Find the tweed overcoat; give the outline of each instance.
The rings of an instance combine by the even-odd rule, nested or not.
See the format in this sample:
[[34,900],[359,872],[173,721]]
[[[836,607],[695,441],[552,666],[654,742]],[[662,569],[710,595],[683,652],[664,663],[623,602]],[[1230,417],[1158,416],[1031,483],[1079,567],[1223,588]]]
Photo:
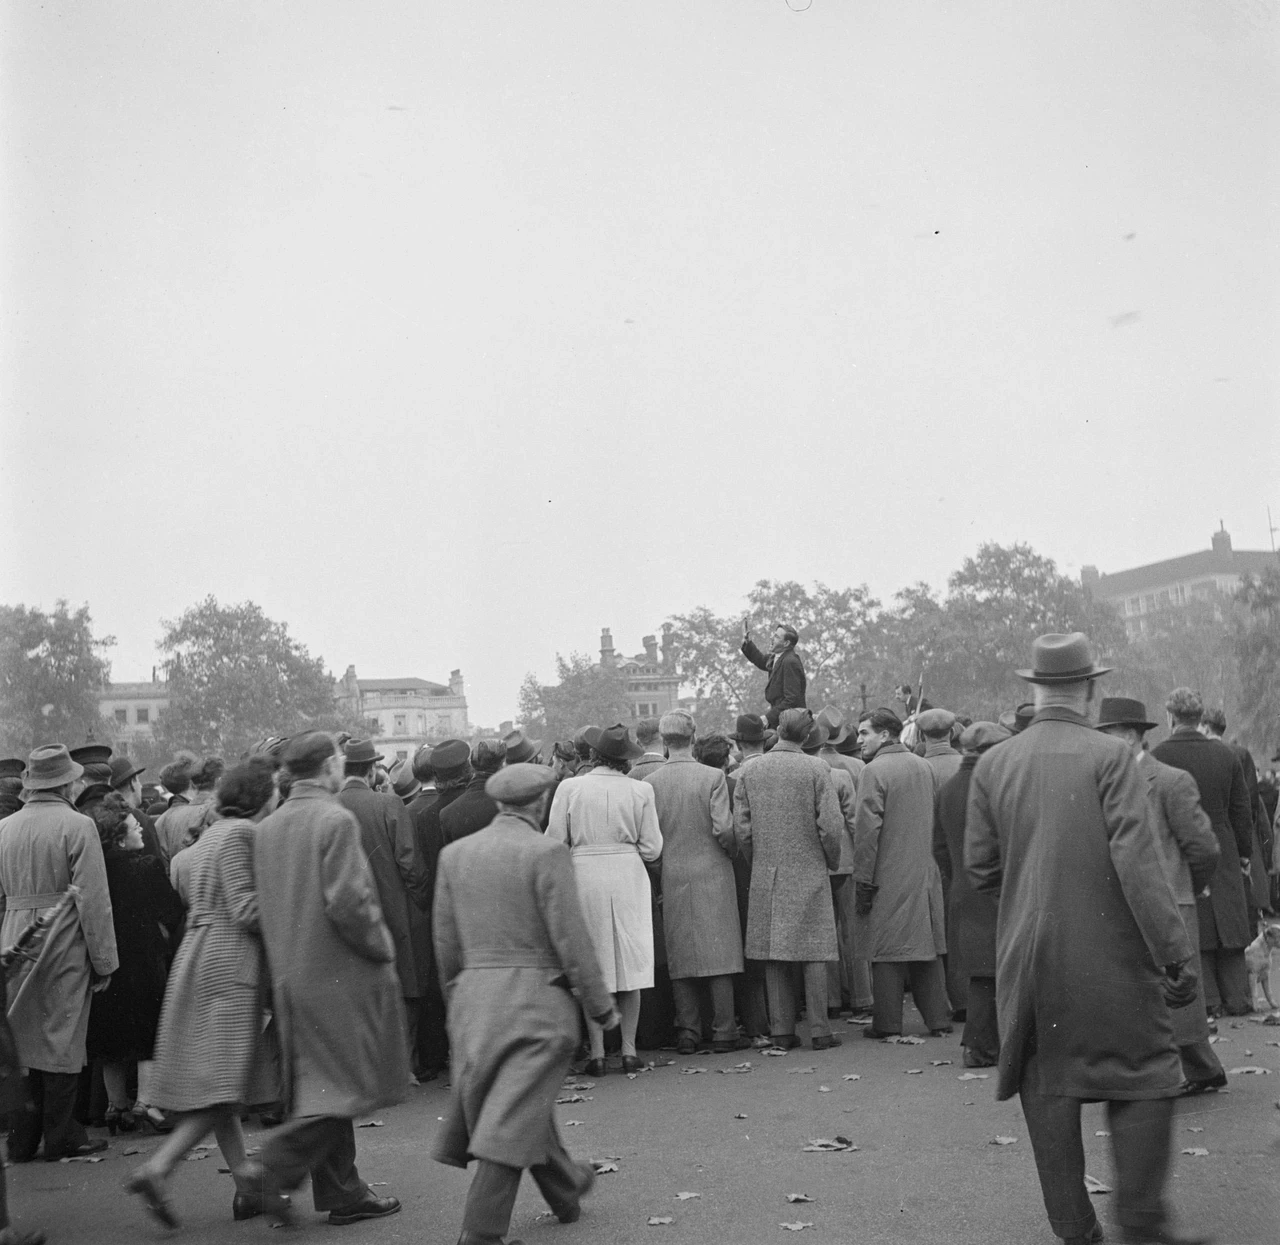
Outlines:
[[501,812],[488,827],[446,847],[442,853],[433,910],[437,956],[448,1007],[452,1085],[450,1104],[433,1150],[438,1161],[464,1167],[472,1157],[521,1168],[546,1162],[555,1133],[554,1104],[578,1041],[580,1007],[593,1018],[607,1014],[612,1006],[578,898],[575,870],[566,847],[541,833],[532,819]]
[[8,1017],[23,1067],[58,1073],[79,1073],[86,1064],[86,1035],[90,1010],[91,970],[102,976],[116,972],[118,961],[108,884],[101,845],[95,824],[57,795],[37,790],[23,808],[0,823],[0,945],[10,946],[36,918],[55,905],[72,883],[81,893],[47,932],[35,962],[21,961],[11,970],[8,982]]
[[934,774],[931,766],[897,742],[880,748],[859,777],[856,819],[853,880],[878,887],[870,914],[857,917],[858,947],[869,961],[892,962],[929,961],[946,952],[945,921],[940,873],[932,851],[934,816]]
[[274,1029],[264,1029],[265,972],[253,867],[255,826],[244,819],[223,819],[207,829],[192,847],[185,849],[188,911],[186,932],[170,970],[158,1032],[150,1098],[153,1105],[172,1111],[195,1111],[226,1103],[249,1104],[275,1101],[279,1096],[279,1054],[274,1041]]
[[1252,850],[1252,814],[1248,801],[1244,772],[1236,756],[1220,740],[1207,738],[1191,727],[1180,727],[1151,751],[1155,759],[1190,773],[1196,783],[1201,804],[1219,841],[1220,853],[1217,869],[1209,884],[1209,897],[1197,899],[1201,950],[1244,949],[1254,937],[1248,917],[1245,883],[1239,861]]
[[965,863],[975,888],[999,894],[996,981],[1000,1039],[998,1099],[1019,1093],[1025,1060],[1035,1050],[1039,1094],[1090,1100],[1167,1098],[1177,1094],[1184,1080],[1162,987],[1162,966],[1186,961],[1193,952],[1161,859],[1143,776],[1127,743],[1094,730],[1086,718],[1064,707],[1040,710],[1025,731],[982,754],[972,774],[965,832]]
[[844,823],[828,765],[816,757],[804,756],[799,744],[782,741],[771,751],[737,770],[734,797],[735,832],[740,852],[751,865],[745,956],[756,960],[815,962],[839,960],[829,871],[839,866]]
[[732,858],[736,848],[728,789],[724,772],[699,763],[692,756],[676,754],[663,765],[652,769],[644,780],[654,788],[657,817],[662,834],[662,923],[670,977],[685,978],[734,974],[744,970]]
[[836,793],[843,823],[839,864],[831,871],[832,875],[841,876],[851,875],[853,871],[854,847],[854,831],[857,802],[857,784],[845,767],[836,765],[820,753],[817,758],[828,765],[831,781]]
[[958,772],[962,758],[962,754],[950,746],[948,741],[940,741],[926,740],[923,758],[933,770],[935,798],[940,791],[943,785]]
[[273,1015],[279,1031],[285,1099],[291,1115],[351,1117],[404,1100],[410,1079],[404,1007],[395,966],[395,947],[382,916],[356,819],[318,781],[296,781],[285,803],[260,823],[254,837],[254,872],[259,900],[260,923],[272,987]]
[[426,987],[428,965],[417,967],[412,936],[410,913],[412,905],[427,911],[430,906],[430,880],[422,856],[417,850],[412,818],[401,800],[393,795],[373,790],[360,778],[348,778],[337,795],[338,802],[354,815],[360,828],[361,844],[376,886],[383,919],[392,936],[396,951],[396,970],[400,979],[402,996],[406,998],[420,998]]
[[770,707],[766,719],[770,727],[776,728],[782,712],[789,708],[804,708],[806,704],[806,678],[802,662],[794,647],[779,653],[764,654],[749,637],[741,644],[741,651],[756,667],[769,674],[764,695]]
[[[976,754],[961,757],[961,766],[955,775],[946,782],[939,793],[935,834],[935,856],[943,876],[947,906],[948,984],[950,993],[952,977],[994,977],[996,972],[996,938],[998,897],[992,893],[975,890],[970,880],[964,862],[964,842],[968,797],[973,770],[979,760]],[[953,996],[953,1006],[960,1006]]]

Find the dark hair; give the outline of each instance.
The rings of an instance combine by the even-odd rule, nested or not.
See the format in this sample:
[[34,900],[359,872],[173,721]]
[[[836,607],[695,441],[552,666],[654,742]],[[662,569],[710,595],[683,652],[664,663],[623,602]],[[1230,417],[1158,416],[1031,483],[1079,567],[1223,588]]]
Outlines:
[[589,752],[589,761],[592,766],[603,766],[625,774],[631,769],[631,761],[625,759],[609,757],[592,748]]
[[209,790],[215,788],[226,769],[226,765],[221,758],[215,756],[206,758],[194,772],[191,776],[194,784],[198,790]]
[[431,747],[425,743],[415,751],[412,761],[412,773],[419,782],[426,783],[431,781],[436,777],[430,763]]
[[291,740],[283,755],[282,762],[294,781],[313,778],[320,774],[330,757],[334,756],[336,751],[333,739],[326,732],[314,731],[298,736]]
[[23,788],[23,779],[20,777],[2,777],[0,780],[0,793],[16,795],[20,794]]
[[172,761],[162,768],[159,777],[160,784],[171,794],[178,795],[186,791],[192,784],[190,762],[184,759]]
[[132,811],[120,794],[112,792],[103,796],[101,800],[93,803],[87,812],[96,826],[103,851],[118,846],[122,843],[127,833],[127,822]]
[[694,755],[698,761],[713,768],[723,769],[732,752],[732,743],[726,735],[718,733],[698,738],[694,746]]
[[887,733],[895,739],[899,737],[903,728],[903,723],[896,713],[890,709],[882,707],[872,710],[867,719],[872,729],[878,732]]
[[781,629],[785,637],[793,647],[798,643],[798,633],[795,628],[787,624],[775,623],[775,630]]
[[469,761],[445,776],[436,775],[436,788],[438,792],[444,793],[465,788],[472,781],[474,774]]
[[476,742],[471,751],[470,759],[474,772],[481,774],[494,774],[505,764],[507,751],[506,744],[501,740],[481,739]]
[[657,720],[650,718],[645,718],[637,721],[634,731],[637,742],[642,745],[646,745],[652,742],[659,736],[659,724]]
[[218,782],[216,800],[218,815],[225,818],[251,818],[268,802],[275,788],[275,764],[269,756],[257,754],[237,764],[227,771]]
[[368,778],[377,763],[375,760],[363,761],[357,761],[345,760],[344,765],[344,774],[349,777]]
[[1224,712],[1220,707],[1203,711],[1201,722],[1216,734],[1221,735],[1225,733],[1227,724]]

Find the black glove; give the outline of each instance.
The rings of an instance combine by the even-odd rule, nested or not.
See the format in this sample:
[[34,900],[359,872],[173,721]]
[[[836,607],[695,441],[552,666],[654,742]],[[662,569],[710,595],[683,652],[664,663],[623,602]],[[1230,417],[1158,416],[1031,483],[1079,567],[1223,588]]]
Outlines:
[[1166,980],[1163,986],[1165,1001],[1170,1009],[1177,1009],[1191,1005],[1196,1000],[1198,984],[1198,976],[1192,966],[1192,959],[1179,964],[1171,965],[1165,967]]
[[870,883],[857,882],[856,886],[855,913],[860,916],[865,916],[870,914],[878,887]]

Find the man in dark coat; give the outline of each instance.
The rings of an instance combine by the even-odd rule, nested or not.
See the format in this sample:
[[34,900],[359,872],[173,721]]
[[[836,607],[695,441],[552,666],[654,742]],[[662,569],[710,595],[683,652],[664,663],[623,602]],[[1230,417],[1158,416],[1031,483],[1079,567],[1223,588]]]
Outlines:
[[485,783],[501,769],[506,759],[506,748],[501,740],[481,739],[475,744],[470,753],[470,761],[473,777],[459,797],[440,812],[440,825],[445,845],[486,827],[497,813],[496,803],[485,793]]
[[752,640],[749,622],[744,619],[741,652],[758,668],[768,673],[769,678],[765,689],[765,698],[770,707],[766,718],[769,726],[777,728],[781,712],[791,708],[805,709],[806,678],[801,660],[795,650],[799,635],[794,628],[781,624],[774,627],[771,652],[767,655],[763,654]]
[[433,922],[441,976],[449,989],[449,1021],[454,1054],[451,1102],[433,1152],[438,1161],[462,1168],[475,1158],[477,1167],[467,1199],[459,1245],[500,1245],[509,1226],[523,1168],[528,1168],[553,1213],[565,1224],[579,1219],[581,1198],[595,1183],[592,1167],[571,1160],[557,1131],[553,1106],[578,1041],[579,1000],[584,1011],[607,1029],[620,1020],[602,976],[582,911],[569,850],[542,833],[543,806],[556,777],[548,767],[519,762],[492,775],[485,788],[500,810],[489,825],[443,849]]
[[966,1068],[995,1066],[1000,1051],[996,1004],[996,933],[998,901],[994,895],[974,890],[964,865],[964,837],[971,776],[981,754],[1012,736],[1009,730],[993,722],[978,722],[965,729],[960,740],[963,753],[959,769],[940,789],[935,816],[934,855],[942,875],[947,906],[946,938],[950,956],[967,977],[965,996],[967,1000],[962,1043]]
[[1169,697],[1165,706],[1172,734],[1152,751],[1156,759],[1187,772],[1195,779],[1201,803],[1219,840],[1220,858],[1206,897],[1202,891],[1197,898],[1201,970],[1206,1003],[1211,1013],[1247,1014],[1251,1009],[1244,951],[1254,936],[1249,921],[1245,881],[1252,844],[1252,818],[1243,770],[1236,756],[1216,740],[1205,737],[1198,729],[1204,711],[1200,695],[1187,688],[1177,688]]
[[1035,685],[1037,712],[1026,731],[983,754],[972,772],[965,836],[965,862],[975,889],[999,895],[996,974],[1000,1037],[998,1099],[1019,1094],[1053,1232],[1075,1245],[1102,1239],[1086,1187],[1080,1106],[1087,1101],[1106,1101],[1117,1182],[1116,1213],[1123,1242],[1179,1243],[1168,1226],[1164,1191],[1171,1159],[1173,1107],[1183,1081],[1168,1009],[1194,1001],[1196,982],[1192,949],[1160,856],[1143,777],[1128,746],[1091,728],[1095,680],[1109,671],[1095,665],[1085,635],[1042,635],[1033,646],[1034,667],[1018,674]]

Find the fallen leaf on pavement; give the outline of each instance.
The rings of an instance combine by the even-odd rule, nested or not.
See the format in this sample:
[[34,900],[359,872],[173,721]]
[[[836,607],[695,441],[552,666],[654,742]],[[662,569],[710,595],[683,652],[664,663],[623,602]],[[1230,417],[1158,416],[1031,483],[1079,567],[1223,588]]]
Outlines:
[[647,1221],[647,1226],[659,1226],[672,1224],[675,1219],[671,1216],[650,1216]]
[[749,1073],[753,1070],[751,1062],[743,1062],[728,1068],[722,1068],[717,1071],[723,1074],[744,1074]]
[[1110,1132],[1105,1130],[1100,1130],[1095,1132],[1095,1136],[1100,1137],[1107,1137],[1111,1136]]
[[187,1155],[185,1161],[191,1162],[198,1161],[205,1159],[210,1155],[206,1152],[195,1152]]
[[809,1066],[807,1067],[800,1067],[788,1069],[787,1075],[806,1074],[812,1074],[817,1072],[816,1066]]
[[1006,1136],[996,1136],[989,1144],[1004,1146],[1015,1144],[1018,1138]]
[[588,1101],[592,1100],[577,1093],[571,1094],[558,1097],[555,1101],[557,1105],[564,1105]]
[[906,1075],[922,1075],[923,1069],[908,1069],[904,1071]]
[[831,1092],[830,1087],[821,1084],[818,1088],[818,1092],[827,1093]]
[[947,1059],[942,1060],[932,1060],[931,1062],[932,1066],[939,1067],[952,1065],[954,1061]]
[[1190,1156],[1201,1157],[1209,1156],[1209,1152],[1206,1148],[1200,1147],[1192,1147],[1181,1150],[1181,1154]]
[[59,1159],[59,1162],[64,1164],[71,1163],[99,1163],[103,1161],[103,1156],[67,1156]]
[[675,1200],[683,1201],[700,1198],[700,1193],[696,1192],[678,1192],[675,1196]]
[[791,1193],[786,1195],[786,1201],[789,1203],[810,1203],[814,1201],[812,1197],[808,1195],[796,1193]]
[[635,1080],[639,1074],[634,1072],[625,1074],[628,1080]]
[[681,1074],[690,1075],[702,1074],[706,1072],[707,1068],[686,1066],[680,1069]]
[[367,1128],[380,1127],[384,1126],[384,1122],[380,1120],[370,1120],[370,1121],[359,1123],[355,1127],[362,1128]]
[[736,1113],[734,1118],[740,1120],[744,1120],[748,1118],[747,1114],[743,1113]]
[[814,1223],[798,1221],[790,1223],[782,1223],[779,1225],[782,1229],[790,1231],[799,1231],[808,1228],[814,1228]]
[[1102,1181],[1086,1173],[1084,1180],[1087,1193],[1091,1195],[1098,1195],[1107,1194],[1113,1192],[1112,1187],[1106,1184]]
[[1270,1069],[1254,1065],[1248,1065],[1233,1068],[1228,1070],[1228,1075],[1248,1074],[1261,1075],[1270,1075]]
[[925,1039],[914,1035],[891,1035],[881,1039],[886,1044],[896,1044],[915,1045],[924,1044]]
[[590,1081],[576,1081],[570,1080],[565,1083],[564,1088],[573,1091],[584,1091],[594,1089],[597,1083]]
[[788,1051],[778,1047],[768,1047],[763,1052],[766,1056],[773,1057],[785,1057],[788,1053]]
[[597,1174],[617,1173],[619,1170],[619,1163],[615,1160],[601,1159],[603,1160],[590,1160],[594,1169]]
[[858,1149],[849,1139],[838,1135],[835,1139],[827,1139],[819,1138],[810,1140],[808,1144],[802,1147],[803,1152],[838,1152]]
[[563,1122],[565,1127],[582,1126],[584,1122],[580,1120],[567,1120]]
[[852,1025],[870,1026],[872,1022],[871,1017],[854,1017],[846,1019],[846,1023]]
[[989,1079],[989,1074],[972,1072],[966,1072],[956,1077],[960,1081],[969,1081],[977,1079]]
[[853,1073],[851,1074],[846,1074],[842,1076],[842,1080],[847,1081],[855,1081],[860,1079],[860,1074]]
[[1186,1131],[1195,1133],[1199,1133],[1204,1131],[1204,1127],[1194,1126],[1187,1126]]
[[122,1156],[128,1156],[135,1155],[141,1152],[139,1147],[133,1146],[122,1151]]

